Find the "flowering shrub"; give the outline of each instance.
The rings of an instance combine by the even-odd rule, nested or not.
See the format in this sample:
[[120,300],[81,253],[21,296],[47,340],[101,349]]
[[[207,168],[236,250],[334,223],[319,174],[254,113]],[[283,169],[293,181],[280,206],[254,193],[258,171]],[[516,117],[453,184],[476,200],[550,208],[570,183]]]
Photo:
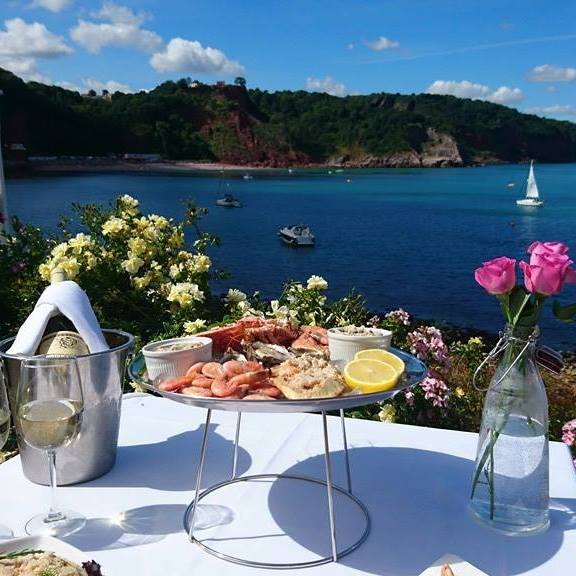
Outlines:
[[[203,326],[202,318],[212,315],[210,288],[211,262],[204,250],[216,240],[207,235],[199,233],[196,224],[204,211],[188,204],[185,221],[178,223],[162,216],[141,214],[137,200],[127,195],[118,198],[113,206],[107,209],[92,205],[74,207],[80,221],[73,224],[82,230],[74,234],[68,232],[69,222],[62,224],[61,237],[45,240],[37,258],[24,260],[28,273],[22,278],[34,288],[27,313],[55,268],[63,269],[69,278],[78,282],[87,292],[102,325],[125,329],[147,340],[160,335],[178,335]],[[29,229],[21,238],[17,236],[7,244],[16,247],[28,243],[35,232]],[[191,227],[198,233],[191,249],[186,248],[184,242],[185,229]],[[15,255],[3,250],[4,258],[13,259]],[[38,238],[36,244],[43,244]]]

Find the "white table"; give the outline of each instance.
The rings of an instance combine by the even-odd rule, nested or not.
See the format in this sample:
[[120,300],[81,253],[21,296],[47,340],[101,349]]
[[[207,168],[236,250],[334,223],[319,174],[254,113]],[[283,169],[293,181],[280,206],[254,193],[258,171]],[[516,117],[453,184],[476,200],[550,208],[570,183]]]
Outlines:
[[[290,574],[374,574],[390,576],[416,576],[435,559],[449,552],[458,555],[493,576],[520,574],[562,576],[573,574],[576,555],[576,474],[566,446],[551,442],[551,528],[543,535],[514,539],[493,532],[475,523],[465,511],[476,446],[476,434],[355,420],[347,420],[354,493],[369,507],[373,528],[366,543],[336,564],[294,571]],[[109,474],[93,482],[60,489],[60,502],[66,507],[81,511],[90,519],[85,530],[66,539],[102,564],[106,576],[165,576],[271,574],[276,572],[238,566],[215,558],[189,542],[181,524],[184,511],[194,496],[194,478],[205,411],[153,397],[130,397],[124,403],[117,465]],[[330,546],[326,536],[326,488],[295,487],[282,482],[257,485],[243,483],[207,497],[198,520],[217,526],[204,530],[208,539],[235,553],[275,560],[311,559],[316,554],[328,555]],[[244,414],[238,470],[242,473],[284,472],[323,477],[322,423],[320,416],[296,414]],[[10,526],[20,536],[26,520],[48,504],[48,489],[28,482],[24,477],[17,457],[0,466],[0,523]],[[233,413],[214,412],[204,483],[208,485],[229,477],[236,420]],[[357,510],[336,498],[336,520],[342,544],[360,525]],[[345,485],[339,419],[329,422],[336,484]]]

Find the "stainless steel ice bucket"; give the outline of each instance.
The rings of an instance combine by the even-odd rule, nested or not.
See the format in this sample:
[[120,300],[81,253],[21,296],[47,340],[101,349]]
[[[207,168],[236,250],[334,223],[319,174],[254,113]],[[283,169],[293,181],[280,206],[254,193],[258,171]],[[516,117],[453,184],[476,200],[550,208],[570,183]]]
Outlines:
[[[70,445],[58,450],[56,459],[58,484],[67,485],[89,481],[106,473],[112,468],[115,462],[120,418],[123,381],[128,355],[134,348],[134,337],[126,332],[111,330],[103,330],[104,334],[110,349],[104,352],[77,357],[83,388],[85,406],[80,436]],[[0,377],[5,378],[13,416],[15,412],[15,399],[20,377],[21,356],[14,356],[5,354],[15,338],[10,338],[0,341]],[[29,446],[19,439],[19,446],[24,473],[33,483],[49,485],[48,461],[45,453]]]

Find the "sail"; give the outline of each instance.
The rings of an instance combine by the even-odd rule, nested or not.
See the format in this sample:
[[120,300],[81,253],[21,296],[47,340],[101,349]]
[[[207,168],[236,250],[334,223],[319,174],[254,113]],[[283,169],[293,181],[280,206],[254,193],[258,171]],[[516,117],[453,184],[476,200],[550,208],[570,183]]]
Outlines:
[[531,162],[528,178],[527,179],[526,198],[531,199],[539,199],[539,193],[537,185],[534,174],[533,166]]

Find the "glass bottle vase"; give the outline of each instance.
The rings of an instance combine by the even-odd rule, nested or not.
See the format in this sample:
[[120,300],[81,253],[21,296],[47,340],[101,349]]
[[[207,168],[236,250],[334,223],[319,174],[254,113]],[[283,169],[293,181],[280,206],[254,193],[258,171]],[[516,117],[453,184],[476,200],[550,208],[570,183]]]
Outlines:
[[502,336],[502,355],[487,392],[485,400],[469,503],[473,515],[481,522],[497,530],[510,535],[536,534],[545,530],[549,527],[549,458],[548,435],[548,404],[544,384],[535,360],[535,349],[539,331],[537,327],[507,327]]

